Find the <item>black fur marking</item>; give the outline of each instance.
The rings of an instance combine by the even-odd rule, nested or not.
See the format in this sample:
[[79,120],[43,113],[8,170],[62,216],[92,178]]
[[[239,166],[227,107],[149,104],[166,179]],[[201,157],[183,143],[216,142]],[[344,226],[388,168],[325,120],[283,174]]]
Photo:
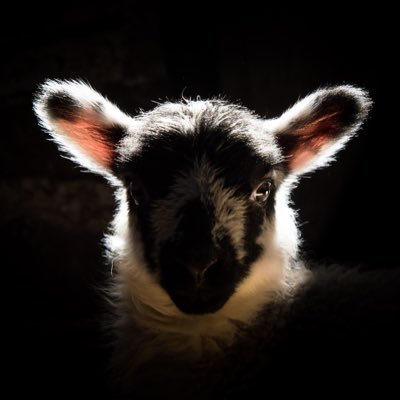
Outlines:
[[134,155],[129,162],[118,165],[116,172],[118,175],[127,176],[134,174],[145,186],[149,194],[150,199],[155,200],[164,197],[167,193],[176,176],[182,171],[192,168],[194,157],[195,156],[191,150],[191,144],[189,138],[183,136],[175,133],[166,133],[159,136],[150,136],[143,141],[143,147],[140,153]]
[[211,231],[215,221],[212,210],[209,210],[197,199],[188,202],[180,211],[182,218],[175,233],[178,237],[174,240],[177,252],[174,258],[176,262],[180,263],[185,267],[200,269],[214,260],[217,255],[217,251],[212,241]]
[[73,121],[76,119],[77,113],[80,109],[79,103],[77,103],[75,99],[67,93],[63,92],[58,92],[56,93],[52,93],[46,100],[46,108],[49,114],[50,118],[57,120],[57,119],[61,119],[69,121]]

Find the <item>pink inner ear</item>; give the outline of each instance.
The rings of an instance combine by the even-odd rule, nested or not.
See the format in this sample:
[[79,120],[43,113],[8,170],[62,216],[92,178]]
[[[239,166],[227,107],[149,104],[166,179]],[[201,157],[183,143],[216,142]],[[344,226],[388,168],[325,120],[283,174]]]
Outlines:
[[338,113],[334,112],[335,113],[328,114],[297,129],[293,134],[298,137],[298,145],[293,149],[289,163],[289,167],[293,170],[301,168],[312,160],[320,150],[333,140],[340,130],[339,129],[337,118],[335,118]]
[[57,121],[57,124],[67,138],[81,149],[87,155],[97,163],[106,168],[110,168],[112,164],[114,152],[114,147],[107,139],[107,132],[105,129],[83,119],[79,119],[73,121],[61,120]]
[[294,150],[291,157],[289,161],[289,168],[292,170],[300,169],[311,161],[315,157],[318,152],[318,150],[323,148],[327,144],[330,142],[330,139],[326,137],[319,137],[318,140],[318,145],[313,146],[309,147],[304,145],[302,145]]

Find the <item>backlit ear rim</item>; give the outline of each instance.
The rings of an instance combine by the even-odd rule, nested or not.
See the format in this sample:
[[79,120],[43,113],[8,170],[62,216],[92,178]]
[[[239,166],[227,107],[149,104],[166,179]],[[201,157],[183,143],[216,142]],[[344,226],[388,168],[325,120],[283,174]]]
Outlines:
[[42,85],[34,100],[34,110],[42,127],[49,132],[52,138],[67,155],[80,165],[96,173],[105,174],[111,173],[112,165],[114,161],[117,144],[124,135],[132,120],[117,107],[89,86],[79,81],[67,81],[49,80]]
[[327,164],[332,160],[334,156],[357,131],[365,120],[372,105],[371,101],[366,91],[347,85],[330,88],[321,89],[301,100],[286,112],[278,119],[267,121],[268,129],[273,131],[284,156],[287,161],[289,170],[292,174],[299,175],[314,170]]

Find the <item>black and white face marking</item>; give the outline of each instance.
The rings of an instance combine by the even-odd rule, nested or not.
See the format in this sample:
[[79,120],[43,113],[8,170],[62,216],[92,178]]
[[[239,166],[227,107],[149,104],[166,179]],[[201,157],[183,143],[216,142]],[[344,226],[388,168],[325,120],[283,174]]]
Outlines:
[[[136,117],[128,116],[90,87],[80,82],[48,81],[42,87],[35,101],[34,108],[41,124],[50,134],[53,140],[75,161],[89,170],[103,175],[114,185],[123,189],[119,198],[122,212],[118,213],[113,224],[114,236],[120,245],[116,246],[119,258],[133,270],[144,270],[151,275],[151,283],[164,290],[180,310],[189,314],[214,313],[242,290],[250,294],[256,285],[260,297],[280,279],[278,272],[267,280],[269,251],[279,255],[273,264],[278,271],[285,268],[282,255],[295,255],[298,243],[293,213],[287,202],[290,185],[298,176],[327,164],[359,128],[367,116],[371,103],[365,91],[346,85],[318,90],[297,103],[277,119],[263,120],[246,109],[219,100],[166,103]],[[148,291],[145,303],[152,307],[152,291]],[[254,281],[266,283],[257,286]],[[141,283],[136,282],[132,291]]]
[[241,137],[221,128],[199,129],[189,132],[166,132],[148,140],[144,138],[140,150],[118,166],[118,172],[129,193],[129,201],[132,223],[140,233],[148,266],[177,306],[185,313],[209,313],[220,309],[231,296],[237,286],[249,272],[251,266],[266,249],[256,241],[274,220],[274,193],[283,174],[279,158],[261,156]]

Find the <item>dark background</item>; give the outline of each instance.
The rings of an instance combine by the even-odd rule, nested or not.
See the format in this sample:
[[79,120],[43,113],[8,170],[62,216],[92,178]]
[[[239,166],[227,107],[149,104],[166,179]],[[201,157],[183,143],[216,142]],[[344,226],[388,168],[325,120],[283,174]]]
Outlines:
[[375,105],[367,124],[332,166],[315,173],[295,190],[293,198],[298,209],[306,254],[314,260],[333,261],[370,268],[397,267],[399,263],[397,224],[397,128],[388,109],[393,98],[393,53],[397,47],[394,13],[390,9],[368,6],[356,10],[330,3],[321,3],[320,7],[260,5],[250,2],[217,9],[217,2],[187,2],[183,8],[151,2],[141,3],[129,2],[116,5],[82,5],[64,4],[61,10],[43,7],[28,11],[17,5],[4,12],[1,36],[2,68],[0,91],[2,123],[0,153],[0,226],[3,246],[3,292],[6,296],[4,318],[9,336],[4,345],[11,358],[7,364],[14,393],[39,393],[53,395],[53,391],[72,392],[79,387],[104,395],[107,357],[106,337],[97,330],[104,303],[97,290],[109,277],[109,267],[102,260],[101,238],[113,213],[112,192],[100,178],[82,172],[70,162],[61,158],[56,148],[40,130],[31,109],[32,94],[45,78],[82,78],[129,113],[152,108],[155,101],[200,96],[204,98],[222,94],[228,99],[238,101],[266,117],[277,116],[298,99],[321,86],[345,83],[351,83],[368,89]]

